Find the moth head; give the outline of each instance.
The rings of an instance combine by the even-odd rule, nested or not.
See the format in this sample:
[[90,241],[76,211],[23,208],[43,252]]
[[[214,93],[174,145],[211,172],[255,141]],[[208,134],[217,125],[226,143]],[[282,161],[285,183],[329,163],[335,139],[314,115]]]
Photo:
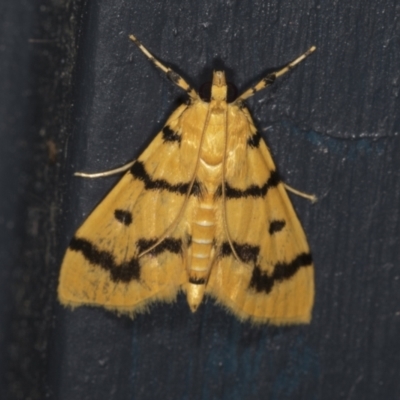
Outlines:
[[225,72],[223,71],[214,71],[213,73],[213,77],[211,91],[211,100],[220,101],[226,101],[227,99],[227,86],[225,76]]

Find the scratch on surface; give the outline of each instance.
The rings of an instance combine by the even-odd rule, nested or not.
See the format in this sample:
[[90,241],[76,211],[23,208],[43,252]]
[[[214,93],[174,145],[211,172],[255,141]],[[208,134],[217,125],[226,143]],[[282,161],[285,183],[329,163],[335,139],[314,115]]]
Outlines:
[[325,153],[330,152],[334,154],[346,154],[350,159],[356,157],[360,154],[369,154],[374,153],[380,155],[384,154],[385,148],[385,144],[388,139],[394,139],[399,135],[396,133],[392,135],[377,136],[377,134],[361,134],[344,137],[335,136],[331,134],[310,129],[308,130],[300,129],[298,125],[302,122],[295,122],[289,119],[278,121],[268,127],[263,129],[263,131],[267,131],[272,127],[276,127],[280,126],[295,135],[301,135],[307,140],[315,146],[321,148]]
[[363,375],[360,375],[355,381],[350,389],[349,394],[348,392],[347,400],[351,400],[352,397],[356,387],[362,380],[363,379]]

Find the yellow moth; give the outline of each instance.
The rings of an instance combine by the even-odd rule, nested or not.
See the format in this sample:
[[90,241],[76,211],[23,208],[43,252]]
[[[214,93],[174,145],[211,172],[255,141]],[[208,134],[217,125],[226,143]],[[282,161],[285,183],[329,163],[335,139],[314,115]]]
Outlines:
[[281,324],[310,323],[314,297],[314,275],[312,259],[306,238],[286,191],[290,190],[304,197],[314,198],[291,188],[280,180],[267,146],[256,129],[244,100],[273,83],[276,78],[286,73],[314,51],[315,46],[280,70],[267,76],[232,102],[227,103],[227,86],[223,70],[213,72],[210,102],[204,102],[182,77],[156,60],[132,34],[131,39],[150,60],[169,77],[172,82],[187,92],[189,100],[174,111],[159,134],[136,160],[115,170],[94,174],[77,173],[76,175],[92,178],[128,171],[77,231],[70,244],[63,261],[59,281],[58,294],[61,304],[73,307],[84,305],[100,306],[132,316],[155,301],[173,301],[179,291],[185,292],[190,309],[195,312],[207,293],[239,318],[261,323]]

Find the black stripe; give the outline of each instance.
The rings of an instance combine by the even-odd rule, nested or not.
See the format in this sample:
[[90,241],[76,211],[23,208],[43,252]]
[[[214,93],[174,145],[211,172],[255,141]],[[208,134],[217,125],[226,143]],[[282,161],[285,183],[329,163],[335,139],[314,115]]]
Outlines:
[[[148,190],[166,190],[173,193],[184,195],[186,195],[190,187],[190,183],[184,183],[172,184],[163,179],[157,179],[153,180],[150,176],[145,169],[144,164],[140,161],[136,161],[130,170],[131,173],[135,178],[144,182],[145,188]],[[201,196],[202,192],[202,186],[199,182],[195,181],[190,194],[197,197]]]
[[202,197],[207,191],[206,187],[200,182],[196,180],[195,180],[192,187],[191,191],[191,195],[192,195],[196,197]]
[[269,231],[269,232],[271,235],[282,230],[285,227],[286,223],[284,220],[274,220],[270,222]]
[[267,294],[271,291],[273,287],[275,282],[281,282],[285,280],[288,280],[295,275],[300,268],[310,266],[312,265],[312,257],[310,253],[302,253],[289,263],[284,262],[280,262],[275,264],[273,273],[270,277],[266,272],[261,271],[259,265],[254,268],[252,276],[249,287],[257,292],[263,292]]
[[206,279],[203,278],[189,277],[189,283],[197,285],[204,285],[206,283]]
[[181,78],[178,74],[171,70],[170,70],[167,72],[167,76],[173,83],[178,84],[178,82],[179,82]]
[[276,75],[274,73],[272,74],[271,74],[264,78],[263,80],[266,85],[270,85],[274,83],[276,79]]
[[[236,242],[232,242],[233,246],[238,256],[243,262],[247,263],[251,263],[255,264],[257,260],[260,249],[260,246],[254,246],[247,244],[240,244]],[[233,256],[232,248],[228,242],[223,242],[221,246],[220,255],[222,257]]]
[[178,142],[180,145],[181,141],[181,137],[178,133],[174,131],[167,125],[163,128],[162,132],[163,134],[163,138],[164,142]]
[[72,251],[81,252],[83,256],[90,264],[98,266],[110,273],[111,280],[117,283],[122,282],[127,283],[133,280],[139,280],[140,276],[140,266],[139,261],[135,258],[121,264],[116,264],[115,259],[109,251],[100,250],[88,240],[74,237],[71,241],[69,248]]
[[[234,188],[230,186],[226,181],[225,186],[225,192],[226,198],[231,199],[236,199],[244,197],[264,197],[267,193],[270,188],[275,187],[281,182],[279,175],[276,170],[272,170],[270,176],[265,184],[261,186],[251,185],[247,188],[243,190]],[[223,187],[219,186],[214,196],[217,198],[222,195],[222,188]]]
[[[181,239],[171,238],[172,237],[167,237],[158,245],[147,254],[154,256],[166,251],[177,254],[182,254],[182,243]],[[140,239],[136,242],[136,246],[138,250],[139,254],[145,251],[156,243],[157,243],[158,239]]]
[[222,185],[219,185],[216,190],[214,194],[214,200],[215,200],[221,197],[222,195]]
[[117,220],[127,226],[129,226],[132,222],[132,214],[128,211],[117,209],[114,211],[114,215]]
[[257,132],[247,139],[247,145],[250,147],[254,148],[258,148],[261,138],[261,136],[259,132],[257,130]]

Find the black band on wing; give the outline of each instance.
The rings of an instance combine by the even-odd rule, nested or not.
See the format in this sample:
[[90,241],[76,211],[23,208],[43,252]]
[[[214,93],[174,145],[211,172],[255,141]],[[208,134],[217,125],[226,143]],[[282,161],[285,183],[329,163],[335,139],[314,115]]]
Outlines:
[[[240,244],[236,242],[232,242],[233,246],[238,257],[245,263],[251,263],[255,264],[257,260],[260,249],[260,246],[254,246],[247,244]],[[233,256],[233,252],[231,246],[229,242],[223,242],[221,246],[220,253],[219,255],[222,257]]]
[[203,196],[207,191],[206,187],[201,183],[197,180],[195,180],[192,187],[191,191],[191,195],[199,198]]
[[[172,184],[164,179],[152,179],[145,169],[144,164],[140,161],[136,161],[131,168],[130,172],[136,179],[140,180],[144,183],[146,190],[165,190],[174,193],[182,195],[186,195],[190,187],[190,183],[182,183]],[[202,185],[197,181],[195,181],[191,190],[190,194],[197,197],[201,196],[202,192]]]
[[[117,264],[114,257],[111,252],[99,249],[88,240],[74,237],[71,241],[68,249],[72,251],[80,252],[87,261],[91,264],[102,268],[110,273],[111,280],[117,283],[121,282],[128,283],[133,280],[139,280],[140,278],[141,267],[137,257],[133,257],[129,260],[120,264]],[[182,253],[182,243],[180,239],[166,238],[155,248],[148,253],[151,255],[157,255],[166,251],[177,254]],[[155,239],[148,240],[144,239],[137,240],[137,248],[139,249],[145,250],[144,245],[147,249],[158,241]]]
[[98,266],[110,273],[111,280],[117,283],[122,282],[127,283],[133,280],[139,280],[140,276],[140,266],[139,261],[135,258],[121,264],[117,264],[113,255],[109,251],[100,250],[88,240],[74,237],[71,241],[69,246],[69,250],[80,252],[83,256],[90,264]]
[[[182,240],[174,238],[168,237],[164,239],[164,240],[148,253],[150,255],[155,256],[163,252],[167,251],[176,254],[182,254]],[[157,243],[158,239],[140,239],[136,242],[136,246],[138,250],[139,254],[142,253],[151,247],[156,243]]]
[[[276,170],[272,170],[270,176],[264,185],[260,186],[256,185],[251,185],[247,188],[243,190],[234,188],[230,186],[226,181],[225,185],[225,195],[227,199],[236,199],[244,197],[265,197],[265,196],[270,188],[275,187],[281,182],[279,175]],[[215,194],[216,198],[222,196],[222,188],[223,187],[219,186]]]
[[296,274],[300,268],[305,267],[311,266],[313,262],[312,257],[310,253],[301,253],[295,258],[290,262],[280,262],[275,264],[273,274],[269,275],[261,270],[259,266],[255,266],[250,283],[249,287],[257,292],[263,292],[267,294],[271,291],[273,287],[275,282],[281,282],[285,280],[288,280]]

